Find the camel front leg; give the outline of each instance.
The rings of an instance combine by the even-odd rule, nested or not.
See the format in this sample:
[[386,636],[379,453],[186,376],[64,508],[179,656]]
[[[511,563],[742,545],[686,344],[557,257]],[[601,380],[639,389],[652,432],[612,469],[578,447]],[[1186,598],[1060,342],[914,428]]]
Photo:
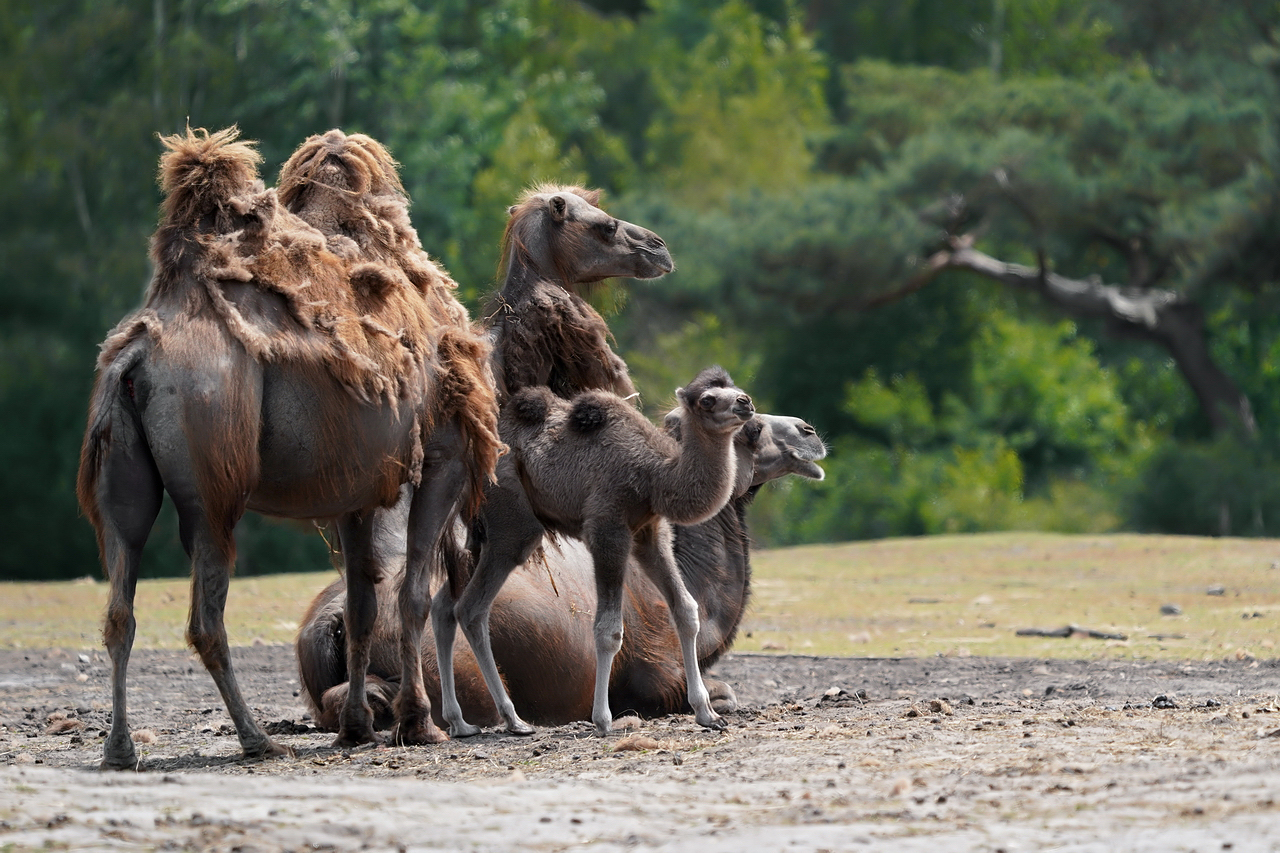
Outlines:
[[613,661],[622,645],[623,633],[622,599],[626,565],[632,549],[632,534],[628,528],[612,519],[593,519],[584,527],[583,538],[592,554],[597,594],[597,604],[593,627],[596,650],[596,665],[592,717],[598,736],[606,736],[612,728],[612,715],[609,703],[609,690]]
[[698,604],[686,587],[674,558],[670,525],[663,520],[644,528],[635,535],[636,560],[664,596],[681,645],[688,701],[700,726],[716,729],[724,729],[727,723],[711,706],[710,695],[703,681],[697,658],[697,637],[699,630]]
[[380,576],[380,566],[373,545],[376,513],[354,513],[340,518],[337,523],[346,571],[347,594],[344,615],[347,643],[348,688],[338,721],[338,733],[333,746],[342,748],[381,741],[374,730],[372,711],[368,703],[366,679],[370,656],[370,642],[378,608],[375,585]]

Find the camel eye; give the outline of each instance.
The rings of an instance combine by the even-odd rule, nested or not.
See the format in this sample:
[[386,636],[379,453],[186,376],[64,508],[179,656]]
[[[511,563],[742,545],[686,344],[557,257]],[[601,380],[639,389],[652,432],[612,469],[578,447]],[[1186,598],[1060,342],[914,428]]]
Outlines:
[[604,239],[611,239],[615,236],[618,229],[618,223],[616,219],[612,219],[606,223],[604,223],[600,226],[600,230]]
[[715,407],[715,396],[710,394],[705,394],[699,398],[698,403],[701,408],[709,410]]

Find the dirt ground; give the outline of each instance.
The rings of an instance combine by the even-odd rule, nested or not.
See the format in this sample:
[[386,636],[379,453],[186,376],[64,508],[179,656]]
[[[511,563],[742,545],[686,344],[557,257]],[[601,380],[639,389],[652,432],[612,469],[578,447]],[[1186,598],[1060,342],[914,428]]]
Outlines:
[[724,733],[702,730],[687,716],[645,721],[604,740],[593,737],[587,724],[540,730],[532,739],[490,734],[429,748],[370,747],[347,751],[331,749],[332,735],[313,730],[301,701],[290,647],[262,646],[234,650],[241,686],[263,722],[297,753],[296,758],[244,764],[221,701],[198,661],[183,652],[136,651],[130,673],[131,716],[143,761],[140,773],[97,772],[109,711],[109,676],[104,653],[0,651],[0,849],[294,851],[347,850],[668,850],[672,851],[853,850],[1278,851],[1280,843],[1280,661],[1230,660],[1218,662],[1056,661],[980,658],[850,659],[738,654],[726,658],[713,673],[735,687],[743,706]]

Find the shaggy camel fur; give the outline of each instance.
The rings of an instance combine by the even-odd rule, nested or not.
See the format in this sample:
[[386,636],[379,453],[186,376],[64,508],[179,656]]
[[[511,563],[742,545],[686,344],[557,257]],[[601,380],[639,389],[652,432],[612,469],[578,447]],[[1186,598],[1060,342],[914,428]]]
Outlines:
[[448,277],[425,256],[407,219],[407,206],[389,154],[368,137],[327,136],[325,162],[327,185],[287,166],[281,184],[301,190],[291,200],[310,216],[328,208],[347,231],[347,241],[307,224],[257,179],[258,153],[231,128],[212,135],[202,130],[165,138],[160,177],[166,200],[151,250],[155,271],[142,308],[122,321],[103,343],[76,485],[81,506],[95,528],[111,589],[103,633],[113,666],[113,713],[102,766],[125,769],[137,765],[126,709],[126,673],[135,630],[133,603],[141,552],[166,491],[177,509],[182,542],[192,561],[192,601],[187,636],[222,693],[246,758],[285,753],[259,727],[238,690],[228,652],[223,611],[235,550],[233,530],[246,509],[291,518],[336,518],[348,573],[347,631],[350,690],[339,727],[338,744],[366,743],[376,738],[364,693],[370,631],[376,617],[374,585],[384,562],[375,542],[377,509],[394,504],[404,483],[412,486],[406,578],[401,592],[403,685],[397,700],[398,738],[412,743],[440,740],[422,686],[418,650],[424,616],[428,568],[460,503],[474,507],[501,451],[486,342],[469,324]]
[[[507,688],[522,718],[536,724],[555,725],[591,718],[595,654],[591,623],[596,604],[591,554],[579,540],[565,538],[555,543],[544,541],[545,563],[530,560],[513,573],[495,600],[491,614],[491,642]],[[699,605],[698,660],[714,709],[722,713],[737,706],[729,685],[705,677],[706,669],[731,647],[749,599],[751,573],[746,512],[761,484],[790,474],[821,480],[824,472],[815,464],[827,451],[811,426],[796,418],[758,414],[735,435],[739,483],[729,504],[712,518],[698,525],[675,525],[673,551],[683,581]],[[688,713],[679,644],[663,596],[631,559],[624,580],[623,645],[613,663],[609,692],[610,707],[649,715]],[[319,727],[334,730],[347,694],[343,605],[345,582],[340,577],[313,599],[300,626],[296,646],[303,694]],[[398,624],[379,615],[372,642],[368,692],[377,726],[389,727],[400,671]],[[458,650],[455,672],[460,705],[467,719],[490,727],[502,723],[464,638]],[[423,675],[436,714],[441,704],[433,640],[423,634]],[[393,602],[397,580],[379,586],[380,599]]]
[[700,725],[723,728],[723,720],[713,711],[697,665],[698,606],[683,585],[672,552],[670,521],[692,525],[716,514],[728,501],[737,476],[732,434],[755,413],[751,401],[720,368],[708,368],[677,393],[683,437],[678,443],[617,395],[602,391],[587,391],[568,401],[555,397],[546,386],[524,388],[503,407],[499,429],[513,451],[499,464],[499,482],[523,482],[524,489],[490,490],[484,510],[485,541],[478,566],[454,608],[440,606],[453,589],[450,584],[437,594],[433,614],[442,684],[442,714],[456,737],[478,733],[479,729],[464,720],[454,689],[451,663],[454,630],[439,614],[452,611],[462,626],[509,733],[528,734],[533,729],[519,718],[501,682],[489,640],[489,610],[510,572],[529,557],[547,531],[583,539],[592,555],[598,602],[594,628],[597,655],[592,718],[600,735],[611,729],[608,688],[612,662],[622,643],[622,592],[627,562],[631,554],[666,598],[681,641],[689,702]]

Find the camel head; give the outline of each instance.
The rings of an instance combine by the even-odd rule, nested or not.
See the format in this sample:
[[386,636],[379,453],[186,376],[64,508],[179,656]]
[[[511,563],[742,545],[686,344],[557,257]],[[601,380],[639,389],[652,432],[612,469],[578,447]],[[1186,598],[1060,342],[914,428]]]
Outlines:
[[[740,495],[748,489],[791,474],[822,481],[826,473],[815,463],[827,456],[827,448],[813,427],[799,418],[757,413],[738,430],[734,437],[734,447],[737,454],[739,471],[746,472],[734,490],[734,495]],[[681,435],[681,411],[677,409],[667,414],[664,421],[664,429],[679,442]]]
[[757,419],[763,423],[763,428],[757,440],[755,459],[755,474],[751,485],[758,485],[789,474],[794,474],[816,480],[823,480],[826,474],[816,462],[826,457],[827,448],[812,426],[799,418],[766,414],[758,414]]
[[509,277],[518,266],[529,266],[540,276],[556,281],[569,290],[615,277],[650,279],[661,277],[674,269],[673,260],[663,240],[652,231],[612,216],[599,207],[599,191],[565,186],[541,185],[526,192],[516,204],[509,208],[509,220],[503,240],[503,255]]
[[687,426],[691,417],[703,430],[713,433],[735,432],[756,413],[750,396],[734,385],[728,373],[719,366],[703,369],[686,387],[675,390],[683,413],[681,419]]

